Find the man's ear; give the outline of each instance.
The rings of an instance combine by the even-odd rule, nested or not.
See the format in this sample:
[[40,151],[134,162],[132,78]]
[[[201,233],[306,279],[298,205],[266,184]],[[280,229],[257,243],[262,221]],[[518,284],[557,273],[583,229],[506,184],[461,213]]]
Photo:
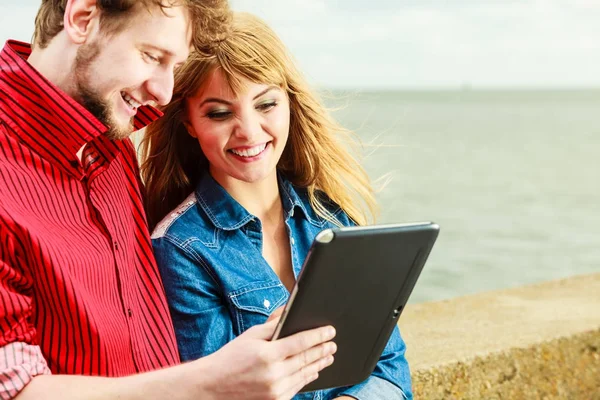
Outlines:
[[97,0],[68,0],[64,15],[64,30],[74,43],[81,45],[86,42],[95,29],[99,28],[99,21],[100,11],[97,5]]

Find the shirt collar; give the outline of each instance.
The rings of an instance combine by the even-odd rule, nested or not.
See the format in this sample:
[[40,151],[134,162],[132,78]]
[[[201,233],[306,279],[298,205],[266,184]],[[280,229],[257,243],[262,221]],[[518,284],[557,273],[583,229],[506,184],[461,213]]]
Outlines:
[[198,203],[215,227],[225,230],[234,230],[243,226],[256,218],[251,214],[242,206],[206,171],[201,178],[196,189],[196,195]]
[[[0,92],[7,100],[0,105],[0,120],[12,129],[23,142],[47,159],[57,161],[73,173],[79,164],[77,153],[83,146],[104,133],[109,129],[86,109],[40,74],[27,60],[32,51],[29,44],[9,39],[0,53]],[[161,112],[152,107],[143,106],[138,109],[134,122],[135,130],[140,129],[162,116]]]
[[[238,229],[256,218],[241,205],[206,171],[201,178],[196,189],[196,195],[198,203],[215,227],[225,230],[233,230]],[[282,174],[278,174],[279,185],[285,219],[286,220],[294,216],[295,209],[301,210],[303,215],[313,224],[318,224],[318,218],[309,203],[307,194],[303,191],[299,192],[294,187]]]
[[289,218],[294,216],[295,209],[300,209],[306,219],[313,224],[319,224],[318,220],[320,219],[315,212],[310,204],[307,191],[304,189],[295,188],[292,183],[288,180],[280,173],[278,175],[280,192],[286,220]]

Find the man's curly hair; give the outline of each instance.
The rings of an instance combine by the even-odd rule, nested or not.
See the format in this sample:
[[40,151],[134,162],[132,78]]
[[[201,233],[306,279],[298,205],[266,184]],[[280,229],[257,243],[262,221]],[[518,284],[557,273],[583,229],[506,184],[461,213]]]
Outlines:
[[[127,17],[131,17],[136,5],[143,6],[148,9],[159,7],[163,10],[167,8],[180,5],[188,9],[190,16],[193,35],[193,46],[201,52],[204,48],[209,48],[224,37],[231,19],[231,12],[227,0],[97,0],[97,5],[101,12],[101,28],[106,33],[116,33],[126,25]],[[49,43],[63,28],[63,21],[67,0],[43,0],[35,20],[35,29],[32,42],[35,47],[45,48]]]

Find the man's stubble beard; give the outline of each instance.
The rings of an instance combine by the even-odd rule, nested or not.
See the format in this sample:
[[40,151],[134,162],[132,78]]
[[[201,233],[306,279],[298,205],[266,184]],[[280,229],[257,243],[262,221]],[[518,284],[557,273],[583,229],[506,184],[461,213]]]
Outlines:
[[112,111],[108,102],[100,96],[90,83],[93,79],[90,75],[90,71],[92,64],[98,57],[102,49],[97,41],[92,43],[85,44],[78,50],[73,69],[73,73],[75,78],[76,92],[73,98],[82,105],[95,117],[109,129],[104,134],[108,139],[115,140],[121,140],[130,136],[133,131],[134,127],[132,119],[128,127],[124,128],[116,122]]

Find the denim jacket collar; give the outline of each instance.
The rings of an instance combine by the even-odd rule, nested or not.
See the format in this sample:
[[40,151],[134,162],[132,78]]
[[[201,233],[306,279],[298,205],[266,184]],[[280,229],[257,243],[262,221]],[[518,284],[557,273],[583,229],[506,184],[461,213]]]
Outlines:
[[[235,230],[256,219],[256,217],[250,213],[231,196],[207,171],[203,175],[198,184],[196,190],[196,196],[198,203],[215,227],[225,230]],[[283,209],[286,221],[293,216],[296,208],[300,209],[305,218],[313,225],[322,225],[321,221],[311,207],[306,192],[298,193],[291,183],[282,174],[278,173],[278,180]]]
[[284,210],[286,220],[294,216],[295,207],[301,210],[305,218],[313,225],[321,225],[320,219],[311,207],[308,197],[307,192],[303,190],[301,194],[295,189],[291,182],[286,179],[283,175],[279,173],[278,177],[280,193]]

